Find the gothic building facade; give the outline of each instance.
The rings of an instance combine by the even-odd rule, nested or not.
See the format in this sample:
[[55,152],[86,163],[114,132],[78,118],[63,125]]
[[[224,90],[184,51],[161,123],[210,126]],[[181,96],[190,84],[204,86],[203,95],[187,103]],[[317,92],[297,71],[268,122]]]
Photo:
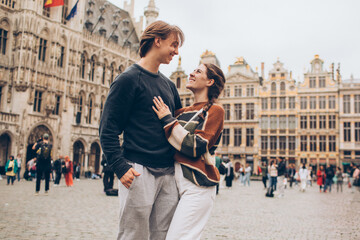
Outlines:
[[139,59],[138,52],[140,35],[142,28],[142,22],[134,22],[133,11],[134,2],[125,5],[123,10],[104,0],[94,0],[78,1],[77,14],[69,20],[65,20],[77,0],[64,0],[64,6],[44,8],[44,0],[31,0],[15,1],[0,1],[0,160],[0,166],[4,166],[9,155],[22,154],[22,159],[27,161],[34,157],[31,147],[44,133],[48,133],[53,146],[53,160],[60,155],[69,155],[75,163],[80,163],[82,172],[90,170],[94,172],[100,172],[101,151],[98,134],[98,127],[104,104],[110,85],[116,76]]

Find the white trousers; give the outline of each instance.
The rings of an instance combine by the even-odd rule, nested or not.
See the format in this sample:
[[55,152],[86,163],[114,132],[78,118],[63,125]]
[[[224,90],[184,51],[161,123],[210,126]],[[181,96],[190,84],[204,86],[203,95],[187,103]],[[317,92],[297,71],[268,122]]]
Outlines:
[[167,234],[166,236],[166,240],[195,240],[200,239],[203,230],[211,214],[216,194],[216,186],[210,187],[203,187],[195,185],[183,176],[181,165],[176,162],[175,165],[175,179],[180,195],[180,200],[178,204]]
[[301,179],[301,190],[305,190],[307,181],[305,177],[304,179]]

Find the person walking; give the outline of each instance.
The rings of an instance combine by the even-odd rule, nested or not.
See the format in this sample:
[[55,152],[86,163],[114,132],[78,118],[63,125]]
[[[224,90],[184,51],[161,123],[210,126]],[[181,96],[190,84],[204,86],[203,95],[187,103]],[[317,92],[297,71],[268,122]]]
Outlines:
[[114,173],[108,164],[105,158],[105,156],[103,153],[101,164],[103,166],[102,171],[104,173],[103,180],[104,192],[105,192],[109,189],[113,189],[114,177]]
[[309,166],[308,172],[307,185],[311,187],[312,185],[313,174],[313,170],[312,166]]
[[55,177],[54,186],[58,186],[60,183],[62,171],[62,163],[64,158],[61,154],[58,159],[54,161],[54,165]]
[[269,187],[272,188],[273,191],[276,191],[277,187],[278,168],[276,164],[276,160],[273,160],[271,163],[270,167],[270,171],[271,183]]
[[326,169],[325,170],[325,181],[324,192],[326,193],[328,189],[329,191],[330,194],[331,192],[332,182],[333,176],[334,178],[334,173],[333,169],[330,164],[328,164]]
[[154,97],[154,110],[161,122],[168,140],[177,151],[174,157],[175,161],[175,178],[180,194],[180,199],[166,237],[167,240],[180,239],[190,239],[195,240],[200,239],[203,230],[209,218],[214,202],[216,191],[216,186],[219,182],[220,178],[219,172],[215,165],[215,151],[220,141],[221,133],[223,129],[225,112],[221,105],[216,102],[224,87],[225,83],[225,77],[221,69],[213,64],[208,64],[204,63],[199,65],[190,75],[186,88],[193,92],[194,96],[194,102],[192,106],[182,108],[175,112],[175,117],[173,117],[166,104],[162,101],[161,97]]
[[37,155],[36,160],[36,190],[35,195],[38,195],[40,190],[40,184],[43,176],[44,174],[45,182],[45,195],[47,195],[49,190],[49,185],[51,168],[52,146],[53,145],[49,143],[49,136],[46,132],[41,139],[33,145],[32,149],[36,151]]
[[239,180],[240,184],[244,184],[245,176],[245,169],[243,165],[241,164],[240,163],[239,172]]
[[[175,84],[158,70],[161,64],[169,64],[174,56],[178,54],[178,50],[184,40],[184,35],[180,28],[161,21],[155,21],[147,26],[140,37],[140,61],[127,68],[124,72],[117,76],[111,86],[105,104],[99,127],[100,143],[107,162],[119,179],[120,218],[119,225],[118,240],[139,239],[153,239],[160,240],[165,239],[167,231],[179,200],[179,195],[174,176],[174,158],[175,150],[167,140],[160,121],[152,109],[154,96],[160,96],[164,102],[169,108],[172,115],[181,107],[181,101]],[[119,141],[119,136],[124,133],[122,147]]]
[[342,189],[343,183],[343,172],[341,168],[339,167],[337,167],[337,170],[335,175],[337,179],[336,186],[337,184],[337,192],[339,192],[339,188],[342,193],[343,189],[343,187]]
[[279,191],[278,198],[280,198],[284,197],[284,190],[285,188],[284,179],[286,171],[286,166],[285,161],[281,158],[279,158],[278,169],[277,167],[278,174],[277,181],[279,185]]
[[292,163],[290,166],[289,170],[288,168],[288,173],[290,184],[289,183],[291,189],[294,181],[294,180],[296,172],[295,167],[296,166]]
[[262,176],[262,180],[264,187],[264,189],[267,189],[267,185],[268,173],[268,168],[266,162],[264,162],[266,161],[262,162],[261,171]]
[[246,182],[247,182],[249,187],[250,187],[250,182],[251,170],[252,170],[250,165],[247,163],[246,164],[245,173],[244,186],[246,186]]
[[16,173],[18,172],[18,164],[16,159],[14,159],[14,156],[10,156],[8,161],[6,162],[5,169],[6,174],[7,178],[7,185],[9,185],[11,180],[11,185],[13,185],[16,177]]
[[80,181],[81,165],[80,163],[76,163],[78,164],[74,164],[76,165],[75,170],[75,177],[77,181]]
[[69,156],[65,156],[65,166],[66,170],[65,177],[66,186],[68,187],[72,187],[73,185],[73,163],[70,159]]
[[325,181],[325,174],[324,167],[322,166],[320,166],[319,170],[317,172],[317,185],[319,185],[319,188],[321,194],[321,191],[324,185]]
[[234,171],[233,166],[231,161],[227,158],[226,161],[225,165],[226,169],[225,179],[226,185],[227,188],[231,188],[232,187],[232,183],[234,178]]
[[299,175],[301,184],[300,191],[305,192],[306,186],[307,185],[308,171],[304,162],[302,166],[299,170]]
[[16,160],[18,165],[17,172],[17,176],[19,182],[20,180],[21,169],[22,163],[21,154],[18,154]]

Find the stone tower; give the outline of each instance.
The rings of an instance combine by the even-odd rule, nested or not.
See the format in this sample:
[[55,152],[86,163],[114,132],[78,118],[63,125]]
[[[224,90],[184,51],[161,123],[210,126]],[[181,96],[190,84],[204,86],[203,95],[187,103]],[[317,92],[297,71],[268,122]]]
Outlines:
[[156,21],[157,18],[159,14],[159,9],[155,6],[155,2],[154,0],[150,0],[149,3],[149,5],[145,8],[144,13],[145,18],[146,16],[146,26],[147,26],[155,21]]

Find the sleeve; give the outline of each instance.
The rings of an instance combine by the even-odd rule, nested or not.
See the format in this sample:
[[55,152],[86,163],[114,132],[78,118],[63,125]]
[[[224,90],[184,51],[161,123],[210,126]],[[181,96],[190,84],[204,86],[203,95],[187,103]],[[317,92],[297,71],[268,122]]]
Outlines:
[[174,148],[188,157],[197,158],[208,151],[212,147],[213,147],[217,140],[220,136],[223,128],[224,118],[224,111],[222,107],[217,105],[213,105],[209,110],[207,115],[205,118],[203,129],[196,129],[193,134],[184,128],[178,123],[177,119],[169,115],[168,115],[161,119],[162,124],[163,124],[166,136],[169,142]]
[[108,163],[119,179],[132,167],[126,163],[122,155],[122,151],[120,146],[119,137],[122,133],[125,127],[135,98],[136,86],[136,80],[127,74],[123,74],[116,77],[115,81],[111,85],[109,93],[105,103],[103,112],[100,123],[99,130],[100,141],[103,152]]

